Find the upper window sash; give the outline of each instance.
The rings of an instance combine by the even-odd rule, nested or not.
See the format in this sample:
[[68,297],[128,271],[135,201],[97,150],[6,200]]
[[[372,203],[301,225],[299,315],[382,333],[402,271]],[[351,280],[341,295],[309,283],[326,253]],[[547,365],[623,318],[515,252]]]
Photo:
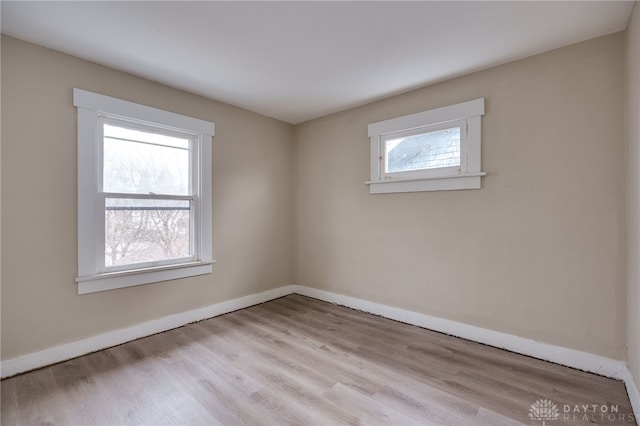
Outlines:
[[[98,115],[98,147],[99,152],[103,153],[99,158],[100,162],[96,165],[102,172],[98,181],[98,191],[104,192],[104,142],[105,137],[103,133],[105,124],[112,126],[149,133],[172,137],[189,141],[188,152],[189,165],[188,182],[188,195],[195,195],[199,194],[200,188],[198,177],[200,172],[199,167],[199,149],[201,136],[195,133],[181,130],[179,131],[155,124],[151,125],[115,117],[100,112]],[[154,192],[158,195],[179,195],[177,194],[164,194],[161,192]],[[132,140],[129,141],[132,143],[145,143]],[[135,194],[140,192],[127,192],[125,193]]]

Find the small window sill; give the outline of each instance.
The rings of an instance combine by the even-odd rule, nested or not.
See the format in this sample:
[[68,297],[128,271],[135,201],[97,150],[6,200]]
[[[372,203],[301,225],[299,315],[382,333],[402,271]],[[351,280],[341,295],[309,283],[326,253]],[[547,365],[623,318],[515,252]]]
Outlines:
[[406,179],[392,179],[377,181],[368,181],[364,183],[369,185],[371,194],[388,193],[450,190],[481,189],[481,177],[487,174],[483,172],[471,173],[453,175],[445,175]]
[[140,269],[105,273],[91,276],[76,277],[79,295],[97,292],[152,283],[171,280],[212,273],[214,260],[209,262],[194,262]]

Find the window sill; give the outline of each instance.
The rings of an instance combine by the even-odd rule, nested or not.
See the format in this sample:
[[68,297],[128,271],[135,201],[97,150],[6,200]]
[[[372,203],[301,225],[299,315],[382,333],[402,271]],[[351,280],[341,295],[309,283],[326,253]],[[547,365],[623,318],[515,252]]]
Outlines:
[[483,172],[471,173],[453,175],[445,175],[406,179],[392,179],[376,181],[368,181],[364,183],[369,185],[371,194],[388,193],[451,190],[476,189],[481,188],[481,177],[487,174]]
[[214,261],[207,262],[194,262],[133,270],[113,272],[89,276],[77,277],[78,291],[79,295],[133,286],[183,278],[211,273]]

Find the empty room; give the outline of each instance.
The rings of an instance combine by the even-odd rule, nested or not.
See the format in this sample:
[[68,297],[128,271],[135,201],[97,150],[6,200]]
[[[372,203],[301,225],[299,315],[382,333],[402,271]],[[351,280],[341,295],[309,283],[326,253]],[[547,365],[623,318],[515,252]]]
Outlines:
[[636,425],[640,410],[640,1],[284,1],[140,1],[1,1],[0,286],[0,420],[2,425]]

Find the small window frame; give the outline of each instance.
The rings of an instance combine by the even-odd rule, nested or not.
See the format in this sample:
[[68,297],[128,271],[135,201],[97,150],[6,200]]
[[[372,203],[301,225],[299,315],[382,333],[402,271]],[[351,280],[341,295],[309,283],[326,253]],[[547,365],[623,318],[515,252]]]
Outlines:
[[[79,89],[73,89],[73,103],[77,107],[78,143],[78,274],[76,279],[79,294],[84,294],[211,273],[213,264],[211,187],[212,183],[212,139],[215,133],[215,124],[210,122],[126,101]],[[119,123],[123,126],[143,130],[152,130],[161,134],[188,136],[190,140],[190,189],[188,195],[146,194],[136,193],[104,193],[103,188],[103,123]],[[186,257],[109,267],[105,267],[105,198],[166,199],[190,200],[191,240],[190,256]]]
[[[370,180],[364,183],[369,184],[370,194],[386,193],[470,189],[481,189],[481,177],[486,175],[481,169],[481,118],[484,113],[484,97],[474,100],[369,124],[368,133],[370,140]],[[390,173],[386,171],[386,140],[456,127],[460,127],[460,166],[430,168]]]

